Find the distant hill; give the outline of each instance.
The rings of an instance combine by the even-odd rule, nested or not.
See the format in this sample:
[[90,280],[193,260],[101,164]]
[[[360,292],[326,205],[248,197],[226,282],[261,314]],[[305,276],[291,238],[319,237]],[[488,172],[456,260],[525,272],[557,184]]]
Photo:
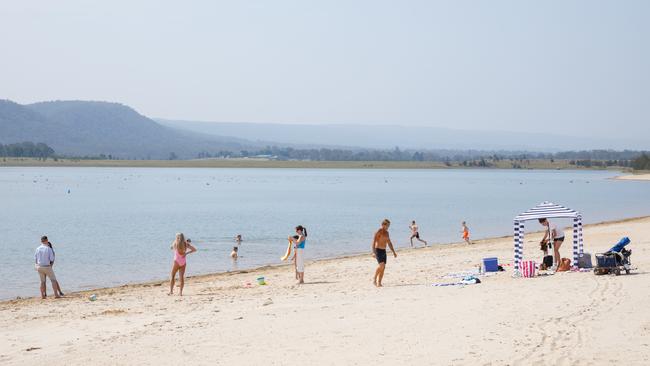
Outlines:
[[7,100],[0,100],[0,144],[21,143],[27,141],[46,144],[54,149],[58,155],[71,156],[97,156],[101,154],[130,159],[168,159],[171,155],[183,159],[196,158],[201,153],[223,156],[222,152],[257,151],[268,145],[304,149],[331,147],[349,148],[353,150],[366,149],[392,150],[396,145],[402,149],[435,150],[529,151],[548,152],[572,150],[613,149],[645,150],[649,144],[646,136],[639,136],[640,141],[599,140],[586,138],[548,134],[520,133],[497,131],[468,131],[429,127],[347,125],[304,125],[261,123],[232,123],[154,120],[140,114],[128,106],[116,103],[85,101],[54,101],[23,105]]
[[348,124],[317,125],[299,124],[206,122],[156,119],[160,123],[170,127],[181,128],[201,133],[245,138],[266,145],[270,140],[280,145],[289,143],[319,147],[324,146],[345,146],[378,149],[391,149],[397,146],[403,149],[450,150],[523,151],[550,152],[574,150],[609,149],[623,150],[628,149],[646,150],[650,144],[650,139],[646,136],[641,136],[637,142],[627,139],[598,139],[579,136],[560,135],[561,131],[545,134],[488,130],[480,131],[472,131],[432,127],[381,125],[375,126]]
[[72,156],[96,156],[100,154],[110,155],[121,158],[135,158],[168,159],[173,152],[179,158],[195,158],[199,152],[237,151],[247,148],[252,148],[257,145],[242,139],[230,138],[185,131],[162,125],[138,113],[130,107],[116,103],[85,101],[56,101],[22,105],[6,100],[0,100],[0,143],[13,143],[26,141],[43,142],[54,148],[57,154]]

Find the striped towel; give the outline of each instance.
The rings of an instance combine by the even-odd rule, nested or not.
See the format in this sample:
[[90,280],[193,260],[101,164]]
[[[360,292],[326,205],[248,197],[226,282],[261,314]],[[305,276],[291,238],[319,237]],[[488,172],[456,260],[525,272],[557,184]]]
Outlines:
[[456,286],[463,286],[466,284],[462,282],[456,282],[454,283],[437,283],[432,285],[432,286],[437,287]]

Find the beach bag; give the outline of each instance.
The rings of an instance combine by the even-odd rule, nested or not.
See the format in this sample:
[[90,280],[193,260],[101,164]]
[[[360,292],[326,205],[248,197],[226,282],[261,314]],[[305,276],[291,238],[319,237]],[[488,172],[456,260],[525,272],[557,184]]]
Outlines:
[[551,255],[546,255],[548,256],[544,256],[543,261],[543,265],[544,263],[545,268],[549,268],[553,266],[553,256]]
[[557,269],[558,272],[569,271],[571,268],[571,260],[567,258],[562,258],[559,265]]
[[581,268],[592,268],[592,260],[591,255],[592,254],[584,252],[586,253],[581,254],[578,259],[578,267]]
[[536,265],[535,261],[523,261],[521,270],[522,276],[526,278],[530,278],[535,276],[536,266]]

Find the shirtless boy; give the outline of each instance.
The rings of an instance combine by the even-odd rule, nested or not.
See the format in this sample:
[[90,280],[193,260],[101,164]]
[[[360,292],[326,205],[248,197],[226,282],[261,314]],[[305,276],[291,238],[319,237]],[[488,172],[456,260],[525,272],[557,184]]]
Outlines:
[[382,223],[380,229],[375,233],[372,245],[372,255],[377,259],[378,265],[374,275],[373,282],[375,286],[382,287],[382,281],[384,274],[387,259],[386,246],[388,246],[396,259],[397,255],[390,239],[388,229],[390,225],[390,221],[386,218]]

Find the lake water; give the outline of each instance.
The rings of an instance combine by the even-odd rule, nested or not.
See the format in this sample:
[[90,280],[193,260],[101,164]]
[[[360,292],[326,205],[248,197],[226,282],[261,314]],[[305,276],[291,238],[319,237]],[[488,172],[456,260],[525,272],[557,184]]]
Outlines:
[[[299,223],[310,229],[306,252],[308,259],[369,251],[373,234],[382,218],[392,219],[391,234],[398,247],[408,246],[408,224],[413,218],[419,222],[421,236],[433,244],[460,241],[460,221],[467,220],[473,239],[511,234],[513,216],[545,200],[552,201],[581,211],[586,223],[650,214],[650,183],[610,180],[615,172],[589,171],[449,170],[333,170],[279,169],[102,168],[0,168],[0,248],[3,253],[0,257],[0,299],[38,295],[38,278],[33,266],[33,254],[41,235],[48,235],[57,253],[55,269],[64,291],[77,290],[166,278],[172,261],[172,253],[169,248],[176,232],[184,232],[198,246],[198,252],[188,257],[188,275],[254,267],[265,264],[277,264],[286,247],[286,238]],[[234,265],[228,256],[238,233],[243,235],[239,261]]]

